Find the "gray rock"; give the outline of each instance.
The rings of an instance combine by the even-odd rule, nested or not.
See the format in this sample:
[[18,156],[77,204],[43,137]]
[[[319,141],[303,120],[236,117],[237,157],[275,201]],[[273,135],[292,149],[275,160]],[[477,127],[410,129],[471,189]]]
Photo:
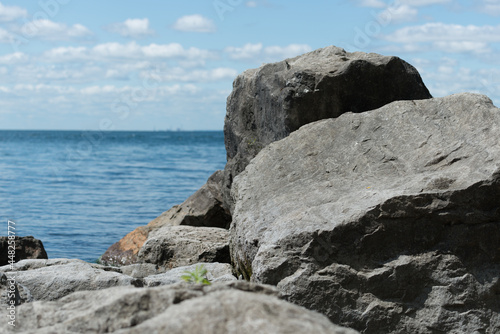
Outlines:
[[230,263],[229,248],[229,235],[228,230],[219,228],[207,227],[179,226],[174,226],[166,225],[151,232],[148,239],[138,253],[138,261],[155,264],[166,269],[194,264],[200,262],[215,262]]
[[126,275],[136,278],[142,278],[158,274],[164,272],[163,268],[158,268],[155,264],[147,263],[139,263],[120,267],[115,269],[117,271]]
[[159,229],[164,226],[172,226],[181,225],[210,227],[229,228],[231,217],[229,211],[223,208],[222,203],[222,194],[221,187],[223,176],[223,171],[216,171],[201,188],[180,205],[176,205],[153,220],[148,225],[139,227],[108,248],[101,258],[100,262],[107,265],[121,266],[141,262],[137,257],[139,252],[148,238],[151,232]]
[[[24,236],[26,237],[15,236],[14,239],[9,240],[9,237],[0,237],[0,266],[4,266],[11,262],[17,262],[24,259],[47,259],[47,254],[44,248],[42,241],[36,239],[32,236]],[[9,251],[15,251],[13,259],[9,257]],[[11,242],[9,245],[9,241]],[[14,247],[15,249],[11,248]]]
[[9,307],[12,305],[16,306],[26,302],[30,302],[34,300],[31,294],[28,289],[17,283],[16,277],[9,273],[0,272],[0,308]]
[[57,260],[23,260],[16,264],[12,270],[7,266],[1,267],[0,272],[3,272],[8,278],[13,277],[16,284],[24,289],[24,293],[27,297],[22,299],[21,301],[43,300],[48,301],[56,300],[69,294],[75,291],[90,290],[99,290],[116,286],[142,286],[142,281],[115,271],[111,268],[89,263],[79,260],[55,259]]
[[[357,332],[334,325],[324,316],[278,299],[274,287],[252,284],[241,281],[208,286],[180,284],[151,288],[116,287],[99,291],[80,291],[53,302],[36,302],[20,305],[17,310],[16,333],[174,333],[300,333],[339,333],[352,334]],[[4,333],[12,330],[5,321],[1,321],[0,331]],[[6,313],[3,308],[0,312]]]
[[46,267],[62,265],[78,262],[80,263],[84,261],[74,259],[58,258],[53,259],[28,259],[22,260],[11,265],[0,266],[0,272],[23,271],[31,270]]
[[223,178],[223,171],[219,170],[212,174],[203,186],[181,204],[173,207],[159,216],[148,224],[153,227],[158,228],[165,225],[178,225],[199,226],[224,228],[228,229],[230,225],[231,219],[230,213],[222,206],[223,199],[221,189]]
[[265,148],[235,180],[232,193],[236,202],[231,229],[231,257],[237,272],[254,281],[276,285],[288,300],[327,315],[333,322],[354,328],[364,333],[500,333],[500,201],[500,110],[485,96],[473,94],[458,94],[452,96],[427,100],[394,102],[379,109],[360,114],[352,113],[306,125],[286,138]]
[[188,266],[178,267],[161,274],[153,275],[149,276],[144,279],[144,285],[150,287],[178,283],[183,281],[182,277],[186,272],[193,272],[197,266],[202,265],[208,270],[207,278],[210,282],[233,281],[238,279],[232,275],[232,268],[230,264],[226,263],[198,263]]
[[233,179],[247,166],[249,162],[262,148],[275,141],[284,138],[303,125],[322,119],[337,117],[346,112],[361,112],[374,109],[397,100],[425,99],[432,98],[415,68],[399,58],[359,52],[350,53],[340,48],[330,46],[290,59],[246,71],[235,79],[232,92],[227,101],[227,110],[224,128],[225,141],[228,162],[225,169],[223,192],[225,206],[233,210],[233,205],[229,193]]
[[[283,333],[354,334],[359,332],[349,329],[334,325],[323,315],[272,297],[239,291],[218,291],[202,297],[188,300],[183,303],[171,306],[167,311],[129,330],[124,330],[116,333],[170,333],[174,334],[197,333],[217,334],[224,333],[230,334],[251,333],[269,333],[278,334]],[[164,319],[176,319],[168,322]]]

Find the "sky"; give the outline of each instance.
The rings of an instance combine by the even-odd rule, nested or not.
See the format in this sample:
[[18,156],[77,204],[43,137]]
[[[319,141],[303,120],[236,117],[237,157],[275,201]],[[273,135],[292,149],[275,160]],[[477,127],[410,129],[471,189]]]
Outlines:
[[500,107],[500,59],[497,55],[500,47],[500,0],[333,0],[325,1],[263,0],[193,0],[187,1],[133,0],[0,0],[0,129],[87,130],[222,130],[224,121],[226,100],[236,76],[243,71],[331,45],[341,47],[350,52],[359,51],[398,56],[416,67],[433,96],[438,97],[465,91],[486,94]]

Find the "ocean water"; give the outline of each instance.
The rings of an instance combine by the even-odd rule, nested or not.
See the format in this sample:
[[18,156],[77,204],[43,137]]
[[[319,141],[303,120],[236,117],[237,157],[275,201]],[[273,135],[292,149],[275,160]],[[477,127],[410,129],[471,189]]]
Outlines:
[[113,132],[49,131],[0,131],[0,231],[0,235],[7,235],[8,220],[15,221],[16,235],[23,236],[32,235],[43,242],[49,258],[76,258],[91,262],[96,261],[108,247],[138,226],[146,224],[173,205],[180,203],[202,186],[213,172],[224,167],[226,156],[222,131],[204,132]]

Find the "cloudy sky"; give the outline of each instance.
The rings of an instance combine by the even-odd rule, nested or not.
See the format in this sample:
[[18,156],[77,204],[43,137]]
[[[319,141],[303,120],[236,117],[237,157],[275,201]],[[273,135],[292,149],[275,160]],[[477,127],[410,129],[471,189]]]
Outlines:
[[180,129],[187,130],[222,130],[225,111],[225,103],[236,75],[244,70],[330,45],[342,47],[348,51],[364,51],[399,56],[417,67],[430,91],[436,97],[464,91],[480,92],[489,96],[500,106],[500,59],[497,55],[500,43],[500,0],[336,0],[312,1],[278,0],[193,0],[187,1],[133,0],[0,0],[0,129],[159,130]]

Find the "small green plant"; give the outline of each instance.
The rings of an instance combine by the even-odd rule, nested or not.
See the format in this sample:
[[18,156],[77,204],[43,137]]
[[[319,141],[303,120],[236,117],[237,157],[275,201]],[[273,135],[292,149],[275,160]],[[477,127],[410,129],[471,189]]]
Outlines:
[[209,281],[206,276],[208,272],[204,265],[200,265],[196,266],[194,271],[184,271],[185,275],[182,275],[181,278],[185,281],[189,283],[196,283],[208,285],[212,284]]

